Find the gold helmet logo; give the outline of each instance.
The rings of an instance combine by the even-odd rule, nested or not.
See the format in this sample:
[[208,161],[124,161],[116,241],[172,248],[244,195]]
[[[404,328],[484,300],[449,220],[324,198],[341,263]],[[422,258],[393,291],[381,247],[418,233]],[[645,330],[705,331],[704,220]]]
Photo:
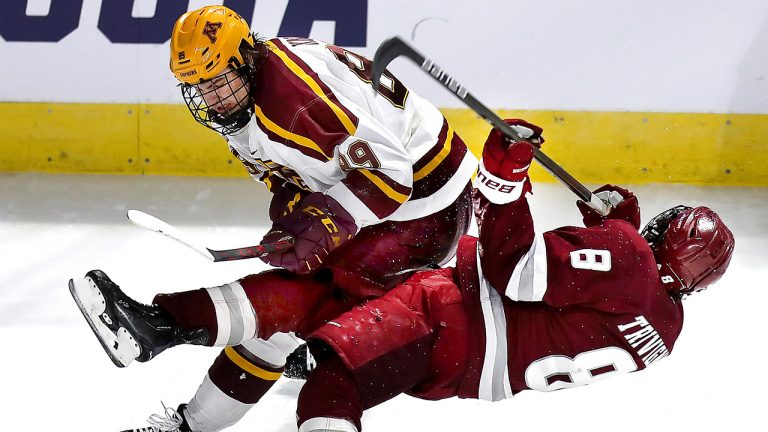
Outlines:
[[214,23],[210,22],[206,22],[203,29],[203,35],[207,36],[211,43],[216,43],[216,34],[221,27],[222,27],[222,23],[218,22]]

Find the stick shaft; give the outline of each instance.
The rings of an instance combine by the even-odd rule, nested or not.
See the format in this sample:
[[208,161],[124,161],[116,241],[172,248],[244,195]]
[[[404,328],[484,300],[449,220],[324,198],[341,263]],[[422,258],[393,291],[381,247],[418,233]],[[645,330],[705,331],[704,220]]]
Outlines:
[[225,250],[216,250],[208,249],[214,259],[214,262],[227,261],[262,257],[271,253],[282,252],[289,250],[293,248],[293,242],[289,240],[282,240],[277,242]]
[[[400,56],[405,56],[418,65],[434,79],[450,91],[474,111],[512,140],[517,141],[525,141],[516,131],[507,124],[497,115],[478,100],[462,85],[445,72],[431,60],[421,54],[397,36],[383,42],[379,47],[374,57],[372,71],[374,89],[378,86],[379,78],[391,61]],[[572,191],[582,200],[590,204],[599,212],[605,215],[610,210],[608,206],[558,164],[550,158],[538,148],[534,148],[534,157],[543,167]]]

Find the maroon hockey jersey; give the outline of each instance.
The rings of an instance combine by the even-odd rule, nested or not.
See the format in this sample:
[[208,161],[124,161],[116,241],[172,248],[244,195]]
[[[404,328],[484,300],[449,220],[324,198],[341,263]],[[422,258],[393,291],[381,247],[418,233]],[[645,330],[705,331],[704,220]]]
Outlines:
[[459,247],[457,267],[464,301],[476,336],[471,342],[470,365],[460,391],[460,397],[500,400],[526,389],[548,391],[588,384],[616,374],[640,370],[669,354],[681,330],[683,319],[683,307],[668,295],[661,281],[651,249],[633,225],[623,220],[608,220],[599,225],[585,228],[565,227],[543,233],[535,232],[527,201],[524,197],[504,205],[494,204],[476,190],[476,213],[480,227],[479,238],[465,237]]

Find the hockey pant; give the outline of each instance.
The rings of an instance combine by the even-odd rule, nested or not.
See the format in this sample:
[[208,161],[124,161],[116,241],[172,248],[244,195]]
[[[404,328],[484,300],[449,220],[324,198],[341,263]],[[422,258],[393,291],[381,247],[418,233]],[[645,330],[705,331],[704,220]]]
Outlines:
[[362,430],[360,421],[363,411],[403,393],[429,400],[441,399],[457,395],[467,364],[468,342],[467,318],[460,291],[453,279],[453,268],[418,273],[382,297],[358,306],[334,319],[308,335],[310,347],[317,361],[317,366],[310,375],[300,394],[297,415],[300,432],[324,431],[328,430],[350,432]]
[[310,275],[298,275],[282,270],[265,271],[222,286],[156,296],[153,302],[168,310],[183,328],[207,328],[211,335],[210,345],[226,347],[213,363],[189,408],[200,431],[220,430],[236,421],[263,396],[279,377],[285,365],[285,357],[293,351],[298,343],[284,332],[305,335],[364,300],[379,296],[408,277],[415,270],[431,264],[441,264],[452,258],[460,237],[469,227],[471,207],[468,188],[452,205],[430,216],[412,221],[388,222],[365,228],[341,248],[332,253],[327,262],[330,266]]

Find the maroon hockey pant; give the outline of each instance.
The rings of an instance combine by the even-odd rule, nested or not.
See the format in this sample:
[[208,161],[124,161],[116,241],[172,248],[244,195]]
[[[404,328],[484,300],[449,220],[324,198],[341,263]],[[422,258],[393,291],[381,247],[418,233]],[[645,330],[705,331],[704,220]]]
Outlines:
[[[426,217],[410,221],[388,222],[364,228],[352,239],[329,256],[325,266],[315,273],[301,276],[282,270],[264,272],[248,276],[239,281],[252,305],[258,319],[258,338],[267,339],[276,332],[295,332],[301,336],[354,305],[368,299],[380,296],[409,277],[412,271],[424,268],[430,264],[439,264],[449,259],[455,252],[460,237],[467,231],[471,215],[470,184],[465,191],[451,206]],[[210,298],[204,289],[159,295],[152,301],[168,310],[184,328],[207,328],[214,335],[217,330],[216,314]]]
[[[303,336],[364,300],[379,296],[408,277],[412,270],[449,259],[455,252],[459,238],[468,228],[471,214],[470,189],[468,184],[467,189],[452,205],[432,215],[412,221],[388,222],[364,228],[352,239],[329,256],[325,269],[314,274],[299,276],[283,270],[269,271],[245,277],[239,281],[257,317],[257,336],[265,340],[277,332],[294,332]],[[282,369],[282,362],[266,362],[242,345],[237,345],[222,352],[208,371],[208,375],[216,387],[240,403],[255,404],[272,385]],[[219,330],[215,309],[207,290],[202,289],[186,292],[158,295],[153,302],[168,310],[184,328],[206,327],[215,336]],[[243,361],[264,372],[257,377],[245,372]],[[232,357],[238,357],[240,361],[234,361]]]
[[459,289],[453,279],[453,268],[420,272],[382,297],[353,308],[309,334],[310,345],[318,363],[301,392],[297,412],[299,426],[308,419],[328,417],[350,420],[361,431],[360,419],[363,411],[402,393],[433,400],[456,396],[466,368],[468,344],[467,318]]

